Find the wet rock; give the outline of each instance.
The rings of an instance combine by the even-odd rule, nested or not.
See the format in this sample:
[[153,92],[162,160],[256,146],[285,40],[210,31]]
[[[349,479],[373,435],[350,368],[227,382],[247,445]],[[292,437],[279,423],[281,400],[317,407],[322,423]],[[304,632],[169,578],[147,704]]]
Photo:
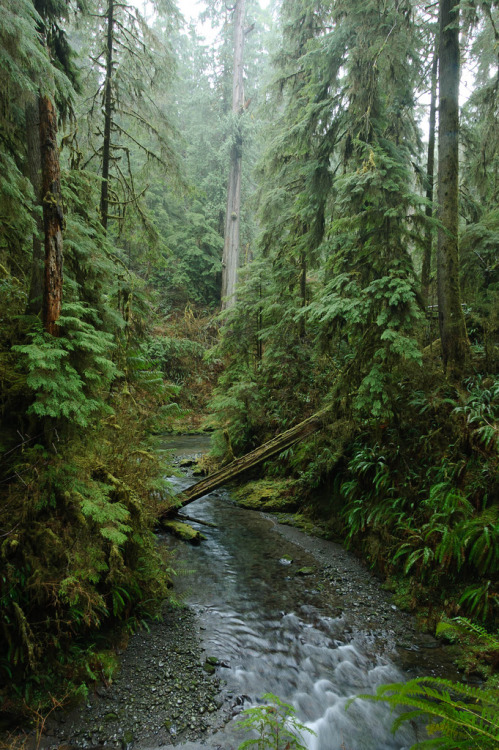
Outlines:
[[305,566],[297,570],[296,573],[297,576],[309,576],[314,574],[315,572],[314,568],[312,567]]
[[132,732],[128,730],[126,731],[125,731],[121,740],[121,743],[123,750],[129,750],[132,746],[134,741],[134,737]]
[[164,530],[185,541],[192,544],[199,544],[201,541],[206,539],[206,536],[189,525],[179,521],[167,520],[163,520],[161,524]]
[[[44,744],[44,749],[57,748],[64,743],[69,743],[79,750],[87,750],[91,746],[104,747],[108,750],[122,750],[126,747],[158,747],[180,741],[196,741],[214,726],[220,726],[222,719],[218,714],[216,702],[221,685],[213,674],[208,675],[200,664],[202,651],[196,633],[195,614],[189,610],[170,609],[166,607],[164,622],[150,624],[150,633],[142,632],[131,637],[128,649],[123,656],[120,670],[105,695],[100,696],[98,690],[89,702],[90,708],[84,706],[71,710],[70,714],[61,714],[67,721],[63,724],[54,717],[50,733],[54,738]],[[215,665],[209,665],[215,673]],[[223,721],[229,719],[223,715]]]
[[197,459],[193,457],[189,457],[180,460],[178,465],[181,467],[186,468],[194,466],[197,462]]

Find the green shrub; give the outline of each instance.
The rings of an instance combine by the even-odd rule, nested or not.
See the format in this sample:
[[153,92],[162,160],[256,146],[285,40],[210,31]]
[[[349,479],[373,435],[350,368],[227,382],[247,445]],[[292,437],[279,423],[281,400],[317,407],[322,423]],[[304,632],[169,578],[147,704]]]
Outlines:
[[306,750],[306,746],[302,744],[304,731],[313,734],[315,733],[296,719],[294,708],[289,704],[283,702],[276,696],[271,693],[262,695],[267,704],[247,709],[242,714],[246,717],[238,722],[239,729],[256,732],[259,737],[248,739],[240,744],[238,750],[245,750],[250,747],[254,747],[258,750]]

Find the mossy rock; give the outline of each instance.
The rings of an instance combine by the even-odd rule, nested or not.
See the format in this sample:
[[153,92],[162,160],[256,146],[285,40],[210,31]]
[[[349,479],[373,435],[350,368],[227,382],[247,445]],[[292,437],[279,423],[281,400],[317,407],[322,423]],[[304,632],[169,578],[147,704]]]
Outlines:
[[287,480],[278,480],[262,479],[245,484],[232,492],[232,496],[239,505],[245,508],[269,512],[282,512],[294,510],[298,504],[293,494],[294,482]]
[[300,576],[309,576],[314,574],[315,572],[315,568],[306,566],[301,568],[296,571],[295,575]]
[[326,525],[317,521],[314,521],[301,513],[289,513],[276,511],[276,519],[279,523],[295,527],[312,536],[315,536],[327,539],[331,539],[333,535]]
[[172,520],[163,520],[161,526],[167,531],[184,541],[194,544],[198,544],[206,538],[201,532],[197,531],[189,525],[183,522]]
[[193,476],[207,476],[215,471],[220,468],[218,460],[210,453],[205,453],[198,457],[196,461],[195,467],[193,470]]
[[193,457],[188,457],[190,458],[185,458],[180,461],[179,464],[180,467],[190,467],[196,464],[197,460],[197,459]]

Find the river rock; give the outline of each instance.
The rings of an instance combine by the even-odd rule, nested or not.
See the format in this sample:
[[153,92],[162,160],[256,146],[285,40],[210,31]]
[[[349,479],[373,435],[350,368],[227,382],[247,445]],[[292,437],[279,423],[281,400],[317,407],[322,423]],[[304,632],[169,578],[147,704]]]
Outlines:
[[189,525],[180,521],[170,520],[162,520],[161,524],[164,530],[185,541],[192,544],[199,544],[201,541],[206,539],[206,536]]
[[305,566],[297,570],[296,573],[297,576],[306,576],[313,575],[315,572],[314,568]]

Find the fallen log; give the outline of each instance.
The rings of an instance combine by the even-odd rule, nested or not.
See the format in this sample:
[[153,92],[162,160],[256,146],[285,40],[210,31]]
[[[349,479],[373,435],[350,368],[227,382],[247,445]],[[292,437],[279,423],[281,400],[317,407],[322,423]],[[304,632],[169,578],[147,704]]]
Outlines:
[[283,451],[295,443],[300,441],[309,435],[317,431],[323,426],[325,417],[330,411],[332,407],[328,406],[249,453],[237,459],[205,478],[196,483],[175,497],[176,505],[165,510],[159,515],[159,519],[175,516],[179,509],[213,491],[249,469],[254,467],[265,460]]
[[214,528],[218,528],[216,524],[211,522],[199,519],[183,513],[182,514],[178,513],[178,520],[187,522],[191,523],[195,523],[209,527]]

